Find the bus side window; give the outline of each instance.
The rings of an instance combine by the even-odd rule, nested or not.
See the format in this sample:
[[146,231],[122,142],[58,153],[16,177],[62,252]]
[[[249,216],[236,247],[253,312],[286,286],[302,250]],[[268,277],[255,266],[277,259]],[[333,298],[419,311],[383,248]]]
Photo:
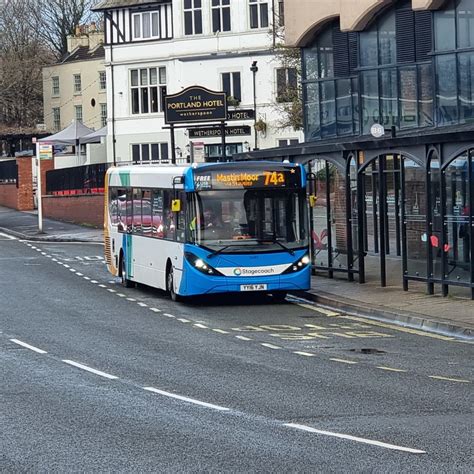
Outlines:
[[132,189],[127,189],[126,192],[126,232],[131,233],[132,231],[133,225],[133,202],[132,198],[133,196]]
[[162,238],[164,230],[163,223],[163,191],[156,189],[152,191],[152,203],[151,201],[152,209],[152,220],[151,224],[152,228],[152,236],[155,238]]
[[176,220],[177,226],[176,239],[180,242],[184,242],[186,238],[185,231],[186,233],[186,193],[182,191],[178,193],[178,197],[181,202],[181,208],[180,212],[176,213]]
[[173,196],[172,192],[168,190],[164,190],[164,195],[163,217],[164,223],[164,233],[163,237],[171,240],[175,240],[176,230],[175,214],[172,210],[171,203]]
[[122,232],[126,231],[126,190],[122,188],[117,188],[117,219],[118,231]]
[[152,232],[152,228],[151,219],[152,219],[151,212],[151,190],[142,190],[142,213],[141,226],[142,234],[147,236],[151,236]]
[[132,212],[132,232],[137,234],[141,234],[142,216],[142,208],[141,195],[142,193],[140,189],[135,188],[133,189]]
[[109,211],[110,221],[112,225],[117,225],[118,223],[118,202],[117,195],[118,197],[118,192],[117,188],[109,188]]

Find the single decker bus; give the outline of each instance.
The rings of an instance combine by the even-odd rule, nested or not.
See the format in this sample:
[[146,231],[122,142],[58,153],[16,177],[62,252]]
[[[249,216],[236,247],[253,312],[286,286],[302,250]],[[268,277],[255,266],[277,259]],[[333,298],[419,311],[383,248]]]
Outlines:
[[227,162],[174,166],[152,165],[113,167],[107,171],[105,183],[105,255],[108,268],[127,287],[140,283],[168,291],[173,301],[196,295],[236,292],[259,292],[271,294],[275,299],[284,299],[288,291],[309,289],[311,270],[309,251],[305,169],[299,164],[264,162]]

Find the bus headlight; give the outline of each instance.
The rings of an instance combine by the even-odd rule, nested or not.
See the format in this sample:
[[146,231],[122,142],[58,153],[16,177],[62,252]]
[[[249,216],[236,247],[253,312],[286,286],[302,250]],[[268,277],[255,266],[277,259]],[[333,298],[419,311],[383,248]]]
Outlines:
[[307,267],[310,263],[310,258],[308,254],[305,254],[302,258],[291,264],[282,274],[289,274],[297,272]]
[[185,252],[185,257],[188,262],[197,270],[204,274],[212,276],[223,276],[222,274],[210,265],[204,260],[190,252]]

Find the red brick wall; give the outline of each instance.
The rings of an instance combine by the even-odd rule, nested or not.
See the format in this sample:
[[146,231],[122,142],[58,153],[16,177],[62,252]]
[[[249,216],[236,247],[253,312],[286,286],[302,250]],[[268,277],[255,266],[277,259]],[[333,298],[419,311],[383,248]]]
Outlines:
[[0,184],[0,205],[6,207],[10,208],[17,209],[17,194],[18,190],[15,184]]
[[43,195],[42,199],[43,205],[43,213],[44,217],[72,223],[90,225],[99,228],[103,228],[104,202],[104,194],[95,194],[93,195],[85,194],[83,195],[61,196],[48,196]]

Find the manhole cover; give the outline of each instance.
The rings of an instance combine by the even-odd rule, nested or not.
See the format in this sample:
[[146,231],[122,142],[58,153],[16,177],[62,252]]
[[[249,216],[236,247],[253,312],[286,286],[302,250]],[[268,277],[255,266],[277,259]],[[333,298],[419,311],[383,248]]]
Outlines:
[[384,354],[387,352],[385,351],[373,348],[361,348],[359,349],[350,349],[351,352],[356,352],[364,354]]

